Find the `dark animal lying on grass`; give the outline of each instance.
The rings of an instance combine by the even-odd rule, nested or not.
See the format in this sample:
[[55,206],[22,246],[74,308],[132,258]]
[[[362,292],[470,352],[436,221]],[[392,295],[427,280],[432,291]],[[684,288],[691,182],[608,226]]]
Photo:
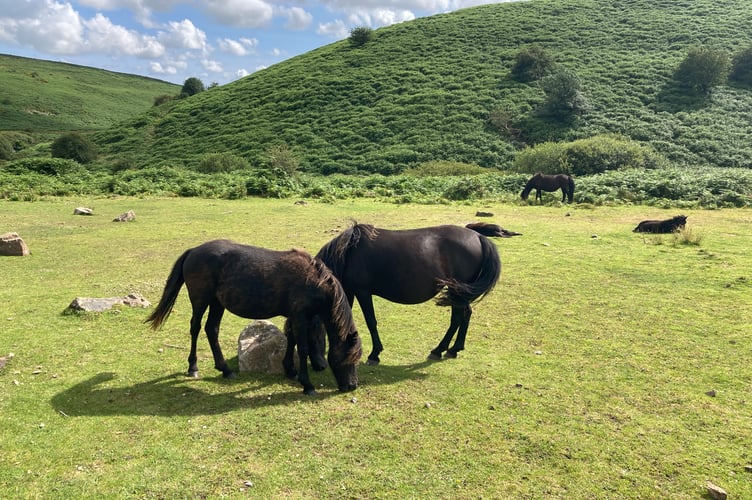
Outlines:
[[[321,353],[324,348],[309,344],[310,331],[320,320],[327,334],[330,346],[328,360],[341,391],[354,390],[357,386],[357,364],[361,355],[361,342],[351,314],[351,308],[341,284],[321,261],[300,250],[276,251],[236,243],[226,240],[214,240],[185,251],[177,260],[168,278],[161,298],[155,309],[145,321],[156,329],[166,321],[172,310],[182,285],[186,286],[192,309],[190,324],[191,343],[188,376],[197,376],[197,342],[204,314],[208,311],[205,329],[213,355],[216,368],[226,377],[234,376],[222,353],[218,339],[220,324],[225,309],[243,318],[262,319],[283,315],[289,320],[288,347],[283,364],[288,377],[297,376],[306,394],[316,394],[308,375],[307,364],[310,346],[312,354]],[[293,360],[293,350],[296,343],[298,348],[300,371],[296,373]],[[314,364],[322,368],[326,363],[321,360]]]
[[640,222],[633,232],[653,233],[657,234],[662,233],[668,234],[682,229],[686,224],[687,217],[683,215],[679,215],[670,219],[662,220],[647,220]]
[[521,235],[523,234],[507,230],[496,224],[478,222],[476,223],[470,223],[465,226],[467,228],[489,237],[501,237],[503,238]]

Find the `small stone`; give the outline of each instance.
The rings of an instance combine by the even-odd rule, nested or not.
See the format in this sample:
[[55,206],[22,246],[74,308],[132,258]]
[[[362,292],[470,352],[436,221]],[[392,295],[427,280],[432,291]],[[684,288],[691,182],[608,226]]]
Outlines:
[[515,388],[522,388],[523,386],[524,385],[520,383],[516,383],[515,386]]
[[253,485],[252,481],[245,481],[244,484],[245,486],[251,488],[249,487],[253,487]]
[[542,351],[535,351],[534,354],[537,355],[541,355],[543,354]]
[[432,408],[431,407],[431,403],[430,402],[426,402],[425,404],[425,408],[428,409]]
[[477,211],[475,215],[477,217],[493,217],[494,215],[493,213],[489,212],[481,211]]
[[39,428],[45,428],[45,424],[44,423],[40,423],[39,426]]
[[727,500],[727,492],[722,488],[716,485],[709,481],[708,481],[706,486],[709,495],[715,500]]
[[351,399],[351,403],[357,403],[357,401],[358,401],[356,397],[352,397]]
[[752,465],[746,465],[744,468],[746,472],[752,472]]
[[91,208],[83,207],[76,207],[73,212],[74,215],[85,215],[89,216],[93,215],[93,211]]
[[543,243],[543,246],[546,247],[550,247],[550,244],[548,243]]
[[709,390],[711,391],[707,391],[705,394],[710,397],[716,397],[717,394],[715,390]]
[[592,234],[591,237],[593,239],[598,239],[598,235],[596,234]]

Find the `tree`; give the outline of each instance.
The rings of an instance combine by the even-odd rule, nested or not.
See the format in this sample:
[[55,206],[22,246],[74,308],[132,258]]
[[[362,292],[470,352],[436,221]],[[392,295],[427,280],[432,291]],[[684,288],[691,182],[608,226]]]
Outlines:
[[731,70],[729,76],[730,79],[738,83],[748,85],[752,85],[752,47],[747,48],[742,50],[734,55],[731,64]]
[[520,82],[528,82],[538,80],[552,73],[555,68],[555,63],[552,57],[540,46],[533,45],[522,49],[517,54],[513,65],[510,72],[513,79]]
[[186,79],[181,90],[181,96],[189,97],[204,91],[205,89],[203,82],[199,79],[195,77],[191,77]]
[[349,40],[352,46],[358,47],[363,45],[372,39],[373,34],[373,30],[369,27],[365,26],[360,26],[354,28],[350,30]]
[[98,154],[95,144],[88,138],[76,132],[65,134],[56,139],[51,146],[51,155],[56,158],[71,159],[83,164],[89,163],[97,158]]
[[724,51],[703,47],[697,47],[689,50],[687,54],[677,69],[674,76],[675,80],[692,91],[705,95],[709,94],[713,87],[722,83],[727,79],[730,62],[728,56]]
[[541,84],[546,97],[543,107],[543,113],[562,119],[569,118],[575,115],[582,114],[586,112],[589,106],[588,102],[581,92],[581,84],[579,79],[575,73],[567,70],[561,70],[543,79]]

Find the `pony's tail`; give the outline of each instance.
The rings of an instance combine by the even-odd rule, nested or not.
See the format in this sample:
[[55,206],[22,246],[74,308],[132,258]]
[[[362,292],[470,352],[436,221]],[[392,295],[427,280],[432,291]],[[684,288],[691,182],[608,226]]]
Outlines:
[[184,283],[183,270],[183,264],[190,251],[188,250],[179,257],[167,279],[165,287],[161,298],[158,304],[152,313],[146,318],[145,323],[151,323],[151,328],[155,330],[159,328],[168,318],[172,310],[179,292]]
[[569,203],[573,203],[573,197],[575,189],[575,184],[573,176],[569,176],[568,183],[569,184],[568,199]]
[[447,288],[437,298],[436,304],[442,306],[466,305],[483,299],[495,286],[500,276],[502,266],[496,245],[490,240],[483,236],[479,236],[482,248],[482,260],[480,272],[472,283],[463,283],[456,280],[440,280],[439,284]]

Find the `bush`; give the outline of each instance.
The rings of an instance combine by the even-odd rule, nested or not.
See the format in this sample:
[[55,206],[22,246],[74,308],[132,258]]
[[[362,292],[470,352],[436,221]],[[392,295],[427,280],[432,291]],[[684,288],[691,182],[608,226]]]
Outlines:
[[174,99],[174,96],[170,95],[161,95],[154,98],[154,106],[158,107],[159,106]]
[[515,58],[515,61],[510,72],[512,78],[519,82],[529,82],[538,80],[552,73],[555,68],[555,63],[553,59],[544,49],[539,46],[530,46],[519,51]]
[[7,172],[19,175],[31,172],[51,176],[60,176],[72,174],[81,174],[85,172],[82,166],[74,160],[69,159],[33,157],[10,162],[2,167]]
[[689,50],[686,56],[677,69],[674,76],[675,80],[680,84],[694,92],[702,94],[708,94],[712,87],[723,83],[727,77],[730,63],[728,56],[724,51],[711,49],[704,47],[697,47]]
[[562,70],[547,77],[542,80],[542,87],[546,97],[545,101],[541,110],[542,114],[548,115],[556,118],[563,119],[569,118],[576,115],[585,113],[589,107],[587,100],[581,92],[581,83],[577,75],[570,71],[566,70]]
[[236,170],[248,170],[250,167],[249,162],[243,158],[234,155],[230,153],[211,153],[203,155],[196,168],[197,172],[209,174],[235,171]]
[[369,27],[363,26],[359,26],[354,28],[350,30],[350,34],[349,39],[351,46],[358,47],[362,46],[371,40],[373,36],[373,30]]
[[529,173],[541,172],[550,174],[563,173],[574,175],[590,175],[602,172],[627,168],[653,169],[667,166],[667,160],[650,148],[630,140],[614,136],[596,136],[567,143],[546,142],[519,152],[514,160],[514,171]]
[[752,47],[748,47],[735,54],[731,63],[731,70],[729,76],[730,79],[738,83],[746,85],[752,85]]
[[203,82],[199,79],[195,77],[191,77],[186,79],[181,90],[180,95],[184,97],[189,97],[204,91],[205,89]]
[[84,164],[89,163],[97,158],[98,155],[96,146],[90,139],[78,133],[68,133],[61,136],[52,143],[51,148],[51,155],[56,158],[72,159],[79,163]]

